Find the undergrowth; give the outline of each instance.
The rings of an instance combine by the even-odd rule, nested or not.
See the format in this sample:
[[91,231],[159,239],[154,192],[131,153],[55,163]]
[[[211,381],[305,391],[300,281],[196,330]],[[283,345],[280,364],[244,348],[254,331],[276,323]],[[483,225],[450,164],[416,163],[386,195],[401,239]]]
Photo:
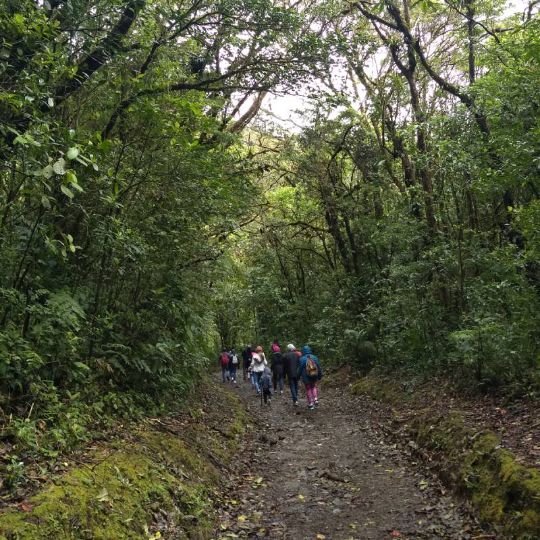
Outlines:
[[[191,415],[163,417],[165,421],[143,421],[136,429],[87,453],[84,463],[77,464],[62,476],[49,483],[39,492],[26,500],[22,507],[7,509],[0,517],[0,540],[34,540],[46,538],[58,538],[64,540],[147,538],[157,539],[170,534],[177,538],[208,538],[214,525],[213,505],[221,475],[221,467],[225,467],[237,450],[243,430],[245,413],[238,399],[218,389],[212,391],[212,400],[199,394],[192,405],[196,407]],[[224,419],[220,412],[225,407],[229,412]],[[219,430],[215,432],[210,427],[219,422]]]
[[102,381],[89,381],[87,385],[79,385],[76,390],[59,388],[50,381],[33,382],[28,389],[28,394],[13,402],[8,395],[0,396],[0,447],[0,493],[8,494],[24,488],[28,481],[28,475],[37,469],[44,475],[63,455],[82,447],[90,441],[113,435],[119,425],[140,421],[144,417],[162,414],[172,406],[177,407],[191,394],[194,384],[193,380],[184,381],[183,385],[171,385],[163,388],[161,393],[140,391],[133,389],[123,389],[115,385],[104,385]]

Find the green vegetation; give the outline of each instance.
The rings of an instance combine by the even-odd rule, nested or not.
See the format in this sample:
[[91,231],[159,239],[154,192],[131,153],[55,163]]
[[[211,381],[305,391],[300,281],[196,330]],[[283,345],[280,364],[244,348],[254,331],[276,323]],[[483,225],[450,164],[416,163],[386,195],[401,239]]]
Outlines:
[[344,10],[341,4],[324,3],[331,22],[327,40],[332,68],[320,76],[318,94],[303,113],[304,127],[293,132],[253,132],[248,135],[260,167],[266,207],[257,221],[237,243],[235,255],[248,280],[236,290],[254,310],[259,337],[262,343],[280,335],[315,344],[324,359],[403,376],[431,376],[436,373],[468,384],[469,389],[515,395],[538,395],[540,366],[540,270],[538,236],[540,70],[539,51],[540,21],[534,7],[522,14],[506,16],[504,2],[407,2],[357,3]]
[[[219,389],[212,389],[212,403],[204,405],[207,409],[204,414],[212,414],[201,429],[197,420],[167,423],[169,430],[159,430],[160,425],[145,425],[131,433],[126,440],[119,440],[87,455],[83,464],[79,464],[23,504],[24,508],[17,508],[0,514],[0,540],[27,540],[47,538],[70,539],[159,538],[166,533],[173,534],[178,538],[208,538],[213,528],[213,501],[222,470],[235,455],[243,431],[238,427],[244,425],[244,412],[239,400]],[[225,420],[219,414],[221,406],[231,412]],[[209,434],[209,429],[217,421],[220,430]]]
[[[282,339],[313,344],[325,363],[346,363],[360,370],[427,378],[436,373],[476,391],[535,397],[540,393],[540,20],[536,1],[514,14],[505,0],[386,0],[379,2],[236,0],[99,0],[0,0],[0,445],[0,490],[24,489],[28,462],[48,463],[126,420],[137,420],[187,402],[218,347]],[[304,98],[297,125],[279,123],[262,109],[271,94],[301,94]]]
[[[207,368],[218,339],[213,308],[215,287],[223,274],[222,256],[228,237],[250,213],[250,199],[256,195],[252,165],[239,134],[256,112],[264,93],[279,84],[283,90],[295,83],[307,65],[317,65],[309,45],[314,36],[295,10],[264,1],[155,1],[75,2],[0,1],[0,438],[5,447],[0,462],[1,488],[15,489],[25,483],[25,462],[58,457],[113,426],[120,419],[138,419],[184,402]],[[252,105],[238,115],[238,107]]]

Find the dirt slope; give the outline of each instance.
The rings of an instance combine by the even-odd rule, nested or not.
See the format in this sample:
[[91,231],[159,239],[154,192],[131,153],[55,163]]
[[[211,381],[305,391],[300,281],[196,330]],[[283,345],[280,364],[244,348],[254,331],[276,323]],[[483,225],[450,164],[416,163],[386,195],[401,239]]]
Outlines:
[[370,421],[370,406],[338,389],[324,388],[321,394],[321,404],[316,411],[308,411],[302,396],[301,407],[293,407],[287,390],[283,396],[274,396],[271,406],[262,406],[249,384],[243,383],[235,391],[242,397],[253,420],[251,442],[236,462],[232,473],[228,500],[224,502],[216,538],[250,537],[292,539],[378,539],[391,538],[414,539],[471,539],[498,538],[495,533],[482,530],[459,502],[450,496],[430,474],[392,445],[385,441],[375,422]]

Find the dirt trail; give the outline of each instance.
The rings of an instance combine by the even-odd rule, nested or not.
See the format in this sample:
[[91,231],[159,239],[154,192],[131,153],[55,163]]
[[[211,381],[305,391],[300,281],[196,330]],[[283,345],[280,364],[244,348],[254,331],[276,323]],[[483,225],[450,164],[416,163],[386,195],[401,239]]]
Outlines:
[[262,406],[248,383],[241,383],[235,391],[242,397],[253,420],[252,439],[232,470],[229,498],[223,504],[220,526],[215,538],[253,538],[358,540],[394,538],[409,539],[462,539],[497,538],[494,534],[482,530],[458,501],[446,493],[440,484],[400,450],[387,442],[371,417],[373,412],[369,405],[339,389],[322,388],[320,407],[314,411],[307,410],[302,394],[301,407],[293,407],[288,391],[273,397],[271,406]]

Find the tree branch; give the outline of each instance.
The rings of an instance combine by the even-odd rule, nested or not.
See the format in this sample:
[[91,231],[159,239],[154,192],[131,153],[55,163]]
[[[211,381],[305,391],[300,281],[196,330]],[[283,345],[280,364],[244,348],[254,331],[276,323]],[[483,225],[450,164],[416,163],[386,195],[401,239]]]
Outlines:
[[121,49],[122,41],[129,31],[141,10],[146,4],[146,0],[130,0],[125,6],[121,16],[117,23],[114,27],[98,46],[80,61],[78,65],[74,76],[57,87],[54,93],[56,97],[56,102],[61,102],[74,92],[80,88],[84,83],[90,77]]

